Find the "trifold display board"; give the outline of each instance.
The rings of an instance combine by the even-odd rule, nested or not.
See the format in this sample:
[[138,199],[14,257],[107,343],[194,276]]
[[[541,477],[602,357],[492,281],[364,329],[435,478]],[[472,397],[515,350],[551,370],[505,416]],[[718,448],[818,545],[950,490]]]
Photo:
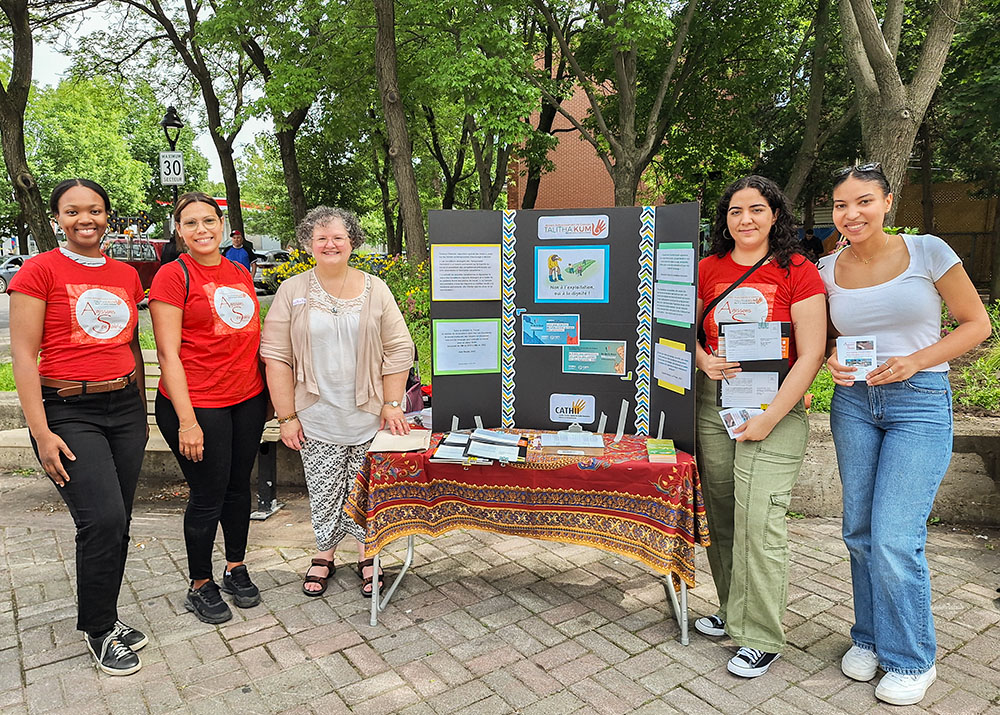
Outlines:
[[630,403],[624,433],[656,435],[663,413],[664,435],[686,452],[694,452],[694,317],[698,254],[699,205],[691,203],[667,206],[576,210],[480,211],[431,211],[428,218],[431,253],[431,325],[433,352],[433,430],[449,430],[456,415],[461,428],[473,427],[477,414],[485,426],[564,430],[573,421],[595,431],[603,412],[607,417],[605,432],[616,432],[623,399]]

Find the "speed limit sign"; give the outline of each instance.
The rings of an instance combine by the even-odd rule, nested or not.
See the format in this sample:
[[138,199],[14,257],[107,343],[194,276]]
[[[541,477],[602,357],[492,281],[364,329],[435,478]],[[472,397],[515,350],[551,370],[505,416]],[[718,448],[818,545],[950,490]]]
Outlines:
[[183,153],[179,151],[165,151],[159,153],[161,185],[184,185],[184,174]]

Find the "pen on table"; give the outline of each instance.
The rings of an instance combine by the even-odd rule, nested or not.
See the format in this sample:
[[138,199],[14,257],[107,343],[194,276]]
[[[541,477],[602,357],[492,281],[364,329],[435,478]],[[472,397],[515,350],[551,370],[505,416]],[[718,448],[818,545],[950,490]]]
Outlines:
[[[726,384],[730,384],[729,383],[728,379],[725,373],[725,369],[720,367],[720,371]],[[709,346],[709,350],[714,357],[718,357],[718,355],[715,350],[715,349]]]

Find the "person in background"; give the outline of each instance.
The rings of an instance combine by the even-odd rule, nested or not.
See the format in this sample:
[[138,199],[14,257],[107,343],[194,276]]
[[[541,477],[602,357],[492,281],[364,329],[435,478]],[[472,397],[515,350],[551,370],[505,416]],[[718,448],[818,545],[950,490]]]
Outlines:
[[251,506],[250,479],[266,417],[267,399],[259,357],[260,329],[259,307],[250,273],[241,265],[224,259],[219,251],[223,230],[222,211],[213,198],[199,191],[180,196],[174,212],[175,225],[189,251],[155,273],[149,299],[161,376],[155,406],[156,423],[177,460],[191,490],[183,525],[191,581],[184,607],[205,623],[223,623],[233,616],[212,576],[212,556],[216,533],[221,524],[225,543],[226,564],[220,591],[232,595],[236,607],[251,608],[260,602],[259,588],[251,581],[245,562]]
[[[852,646],[841,659],[841,671],[851,679],[867,682],[875,677],[880,666],[886,673],[875,689],[876,698],[894,705],[910,705],[920,702],[936,678],[936,641],[931,602],[931,584],[924,550],[927,534],[926,523],[953,451],[952,400],[947,363],[969,351],[988,337],[992,329],[984,305],[954,250],[935,235],[888,235],[882,226],[895,198],[879,163],[844,168],[836,176],[833,187],[833,220],[849,244],[847,248],[823,259],[819,269],[829,295],[831,324],[827,363],[835,384],[830,421],[843,489],[843,536],[850,555],[855,622],[851,630]],[[878,366],[861,379],[836,351],[836,336],[874,336]],[[960,325],[941,338],[941,300]]]
[[813,229],[807,229],[804,234],[803,245],[808,255],[812,257],[814,262],[824,255],[824,245],[823,241],[816,237]]
[[376,431],[387,426],[394,434],[409,433],[403,407],[406,378],[414,360],[414,346],[397,303],[384,281],[348,265],[351,254],[365,239],[356,215],[343,209],[320,206],[310,210],[295,231],[302,248],[314,256],[315,268],[284,280],[279,287],[264,323],[261,354],[265,360],[268,384],[285,446],[300,451],[309,493],[313,528],[319,553],[307,571],[302,588],[307,596],[322,596],[335,569],[333,554],[346,535],[357,539],[357,571],[363,582],[361,595],[371,598],[374,575],[373,560],[365,558],[365,531],[349,517],[343,507]]
[[221,254],[229,260],[242,265],[248,270],[252,279],[255,277],[256,269],[256,264],[259,259],[258,255],[254,252],[253,247],[245,241],[239,230],[233,230],[230,235],[233,244],[221,250]]
[[[697,619],[694,626],[701,634],[720,637],[728,634],[740,648],[727,667],[735,675],[750,678],[765,674],[786,645],[781,621],[787,602],[789,551],[787,540],[786,513],[805,453],[810,428],[802,399],[823,362],[826,332],[825,290],[815,265],[804,255],[786,197],[772,180],[750,175],[729,185],[718,202],[712,237],[712,252],[699,262],[696,320],[700,327],[704,321],[704,343],[695,344],[698,373],[696,425],[697,459],[713,536],[707,553],[721,606],[716,614]],[[788,349],[789,371],[764,411],[736,428],[737,438],[731,440],[720,417],[717,396],[722,380],[731,380],[741,371],[739,362],[729,361],[720,347],[719,323],[791,322]]]
[[125,676],[139,670],[142,664],[136,652],[148,643],[148,636],[120,621],[117,608],[130,543],[129,530],[133,500],[148,436],[142,359],[137,330],[137,305],[145,296],[135,268],[101,254],[100,243],[106,229],[111,204],[103,187],[88,179],[69,179],[55,186],[49,205],[66,237],[66,245],[41,254],[23,264],[10,283],[10,330],[14,380],[36,455],[67,506],[76,526],[77,628],[85,633],[86,644],[102,672]]
[[182,252],[180,239],[175,229],[172,235],[172,238],[166,242],[161,253],[160,260],[161,267],[177,259]]

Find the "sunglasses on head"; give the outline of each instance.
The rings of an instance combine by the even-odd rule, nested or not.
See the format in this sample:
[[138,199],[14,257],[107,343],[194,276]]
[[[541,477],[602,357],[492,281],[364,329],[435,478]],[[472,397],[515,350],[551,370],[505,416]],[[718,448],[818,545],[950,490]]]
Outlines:
[[836,170],[832,173],[834,177],[838,177],[846,175],[852,172],[868,172],[877,171],[881,172],[882,166],[880,162],[869,162],[871,163],[859,164],[851,166],[846,166]]

